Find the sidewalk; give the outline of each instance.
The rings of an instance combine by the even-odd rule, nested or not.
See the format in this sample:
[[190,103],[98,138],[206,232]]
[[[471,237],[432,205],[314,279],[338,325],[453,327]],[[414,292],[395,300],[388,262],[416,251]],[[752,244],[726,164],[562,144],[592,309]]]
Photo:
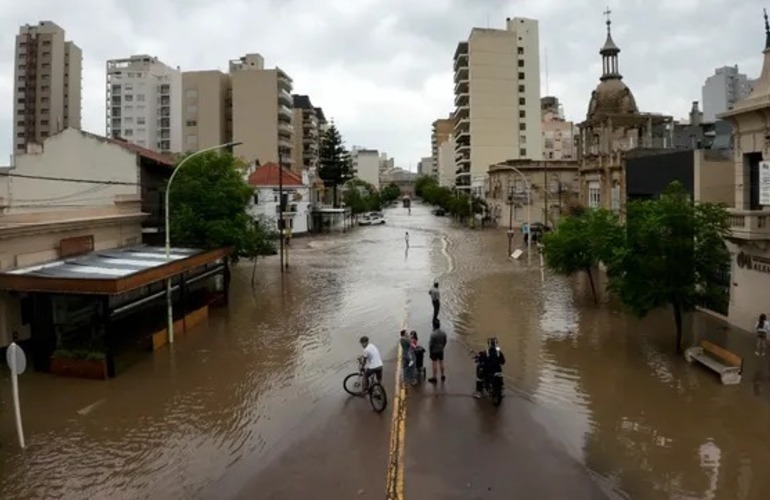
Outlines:
[[[546,431],[532,416],[529,402],[516,396],[509,388],[500,407],[496,408],[489,399],[474,400],[475,365],[467,348],[455,340],[450,340],[446,353],[447,381],[435,385],[425,382],[416,387],[409,387],[407,396],[405,470],[405,490],[407,498],[450,500],[454,499],[567,498],[572,500],[607,498],[583,466],[568,455],[561,445],[551,439]],[[431,370],[428,360],[428,377]]]

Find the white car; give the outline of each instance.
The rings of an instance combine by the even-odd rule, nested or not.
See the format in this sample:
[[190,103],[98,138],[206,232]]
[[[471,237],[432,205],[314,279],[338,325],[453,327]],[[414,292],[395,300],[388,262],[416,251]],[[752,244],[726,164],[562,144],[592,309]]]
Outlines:
[[372,225],[376,225],[385,224],[386,222],[384,218],[377,216],[370,216],[369,220],[369,224]]
[[372,223],[372,219],[368,214],[364,214],[359,220],[359,225],[371,225]]

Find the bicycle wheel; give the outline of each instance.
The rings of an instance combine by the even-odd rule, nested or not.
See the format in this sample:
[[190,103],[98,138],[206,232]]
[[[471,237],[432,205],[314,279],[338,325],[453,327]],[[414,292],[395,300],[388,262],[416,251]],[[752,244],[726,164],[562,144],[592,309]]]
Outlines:
[[346,392],[353,396],[363,396],[362,387],[362,378],[361,374],[357,372],[358,373],[352,373],[346,376],[343,382],[343,387]]
[[375,383],[369,390],[369,396],[370,402],[374,411],[378,413],[384,411],[387,406],[387,396],[384,388],[380,383]]

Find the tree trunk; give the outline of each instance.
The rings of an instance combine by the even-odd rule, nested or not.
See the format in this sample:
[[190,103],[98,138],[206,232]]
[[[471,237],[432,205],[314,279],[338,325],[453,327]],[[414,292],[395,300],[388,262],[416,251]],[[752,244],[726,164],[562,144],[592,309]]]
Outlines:
[[333,186],[333,208],[338,208],[337,197],[337,186],[335,183]]
[[683,334],[682,329],[682,311],[681,307],[675,299],[672,303],[673,310],[676,328],[676,350],[677,354],[682,354],[682,338]]
[[594,302],[595,305],[598,305],[598,298],[596,292],[595,285],[591,269],[587,268],[586,270],[591,288],[592,295]]
[[256,255],[253,259],[253,263],[251,279],[251,284],[252,288],[254,287],[255,283],[255,277],[257,265],[257,258]]

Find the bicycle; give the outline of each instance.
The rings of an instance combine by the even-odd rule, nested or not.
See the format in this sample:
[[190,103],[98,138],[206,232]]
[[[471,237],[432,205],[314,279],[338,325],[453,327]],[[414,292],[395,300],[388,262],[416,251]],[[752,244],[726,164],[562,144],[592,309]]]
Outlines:
[[352,396],[363,397],[368,396],[373,410],[377,413],[384,411],[387,406],[387,397],[386,392],[381,383],[377,380],[377,376],[373,373],[369,375],[368,388],[365,394],[362,389],[365,371],[365,362],[359,359],[359,370],[346,376],[343,381],[343,387],[346,392]]

